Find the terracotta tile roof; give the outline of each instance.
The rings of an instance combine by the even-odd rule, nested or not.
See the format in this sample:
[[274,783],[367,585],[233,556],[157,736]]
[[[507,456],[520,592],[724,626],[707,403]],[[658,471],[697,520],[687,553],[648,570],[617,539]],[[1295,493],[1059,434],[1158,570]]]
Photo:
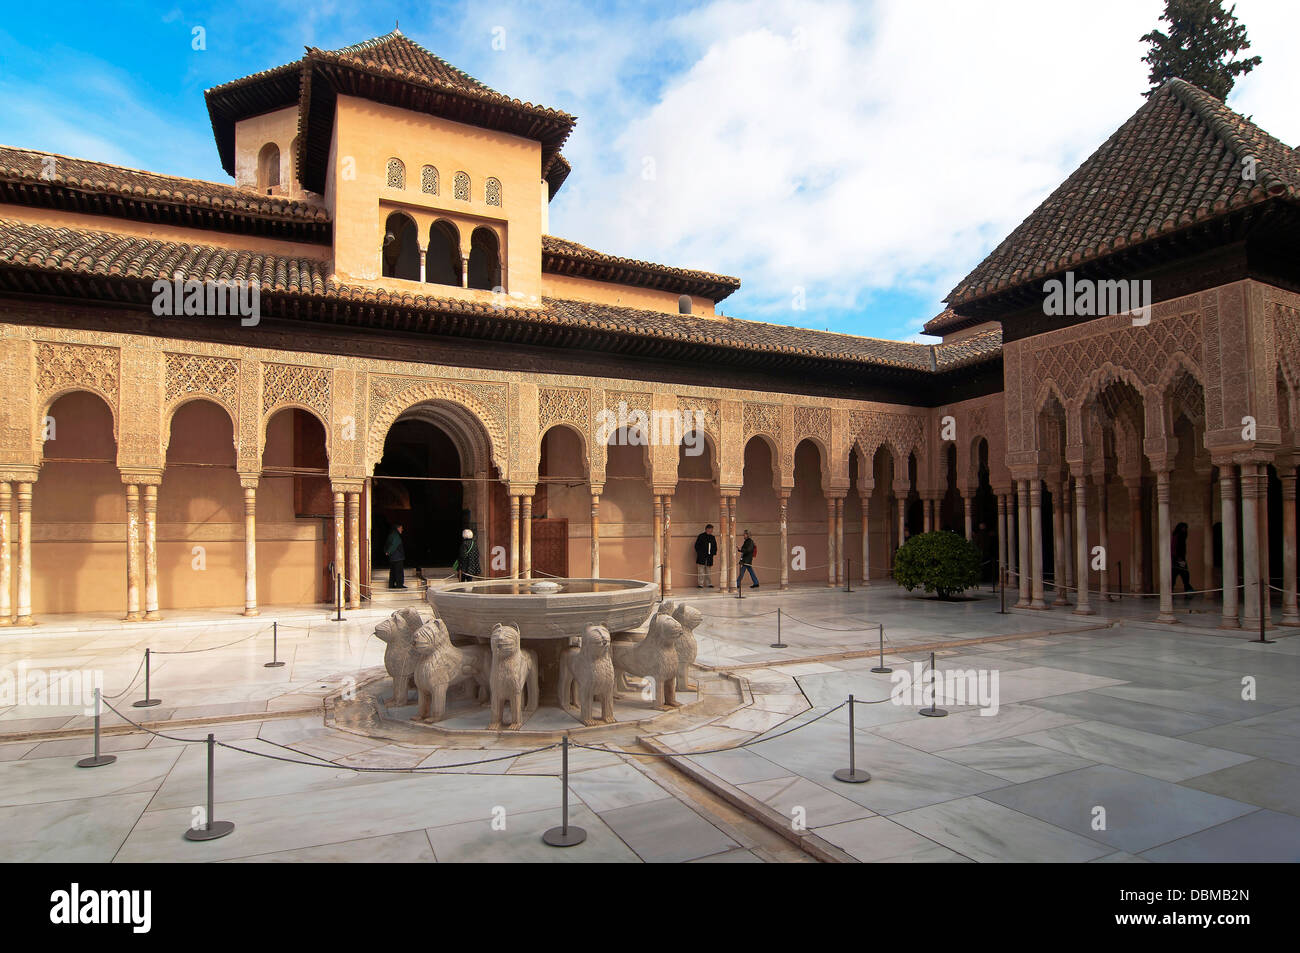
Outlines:
[[0,145],[0,201],[194,227],[261,234],[273,237],[328,242],[331,234],[330,215],[324,208],[229,185],[142,171],[106,163]]
[[498,97],[503,95],[466,73],[456,68],[396,30],[332,52],[340,57],[350,58],[362,64],[415,74],[422,80],[460,89],[464,91]]
[[[1180,79],[1169,80],[949,294],[946,301],[953,309],[1106,256],[1120,250],[1251,205],[1277,199],[1300,201],[1300,167],[1294,151],[1207,93]],[[947,312],[928,323],[925,330],[937,334],[961,324],[961,317]],[[1243,159],[1255,158],[1255,180],[1243,179]]]
[[[352,318],[368,309],[403,309],[433,315],[477,315],[530,332],[564,329],[632,337],[638,342],[657,341],[687,348],[724,349],[764,358],[779,357],[843,363],[924,373],[949,370],[998,357],[1001,332],[985,332],[951,345],[930,345],[874,339],[739,319],[672,314],[560,299],[543,299],[541,307],[503,307],[461,299],[383,291],[340,283],[330,276],[326,262],[308,257],[285,257],[81,229],[56,228],[0,218],[0,276],[27,275],[29,282],[4,281],[5,288],[75,297],[105,294],[91,285],[94,279],[114,285],[133,280],[140,286],[178,275],[203,280],[257,280],[264,294],[299,296],[326,306],[350,307]],[[119,288],[107,295],[119,300],[139,301],[148,294],[137,287],[134,296]],[[494,330],[494,340],[507,335]],[[418,320],[416,329],[431,325]]]
[[575,242],[545,234],[542,238],[543,271],[552,273],[664,290],[680,294],[693,294],[708,298],[716,302],[722,300],[740,287],[741,282],[737,278],[701,271],[678,268],[606,254]]

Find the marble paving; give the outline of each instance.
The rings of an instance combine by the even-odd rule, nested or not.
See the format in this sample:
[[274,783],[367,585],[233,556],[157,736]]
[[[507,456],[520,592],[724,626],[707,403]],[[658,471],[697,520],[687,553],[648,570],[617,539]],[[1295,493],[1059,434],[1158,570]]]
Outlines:
[[[1131,862],[1298,861],[1300,852],[1300,638],[1280,628],[1274,646],[1191,625],[1157,628],[1122,619],[1103,624],[1063,612],[999,614],[995,597],[943,605],[877,583],[868,590],[801,589],[734,596],[677,592],[706,614],[698,636],[702,663],[740,675],[748,691],[741,705],[647,725],[620,724],[570,753],[570,821],[588,831],[587,843],[568,850],[549,849],[539,838],[560,819],[559,748],[502,734],[461,739],[372,735],[327,724],[324,701],[382,666],[382,644],[369,635],[382,610],[330,624],[317,611],[286,612],[279,633],[280,669],[270,669],[269,617],[207,626],[186,618],[146,627],[96,622],[13,635],[0,644],[0,669],[101,671],[105,692],[128,718],[147,718],[154,730],[105,735],[103,748],[119,757],[114,766],[79,770],[74,763],[90,751],[85,706],[22,698],[0,705],[0,855],[15,861],[428,862],[772,862],[791,859],[757,832],[767,830],[719,810],[699,786],[636,744],[643,734],[746,799],[771,824],[793,824],[861,862]],[[956,679],[938,692],[948,717],[922,718],[915,697],[895,701],[891,676],[871,672],[875,657],[836,658],[876,647],[877,622],[885,625],[885,662],[900,673],[928,667],[932,644],[939,678]],[[182,839],[204,797],[207,732],[218,738],[216,818],[237,823],[231,837],[200,845]],[[144,647],[187,654],[157,655],[151,681],[159,708],[130,708],[144,688],[136,675]],[[849,764],[848,694],[856,697],[853,738],[858,766],[873,774],[867,784],[840,784],[831,773]],[[996,708],[951,689],[980,674],[997,677]],[[553,711],[538,726],[570,729],[573,719]],[[773,650],[778,607],[786,650]]]

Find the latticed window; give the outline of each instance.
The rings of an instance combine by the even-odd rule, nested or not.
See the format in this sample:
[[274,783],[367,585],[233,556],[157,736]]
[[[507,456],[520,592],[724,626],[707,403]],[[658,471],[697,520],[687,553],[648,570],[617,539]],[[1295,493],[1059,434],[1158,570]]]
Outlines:
[[485,190],[486,204],[498,207],[502,205],[501,185],[500,180],[494,177],[487,178]]
[[389,158],[387,165],[387,183],[388,188],[405,189],[405,167],[401,160],[396,158]]
[[470,201],[470,177],[465,172],[457,172],[454,178],[453,197],[457,200],[466,201]]
[[439,177],[438,170],[434,167],[430,165],[425,165],[422,170],[421,181],[421,191],[426,194],[430,194],[437,195],[439,191]]

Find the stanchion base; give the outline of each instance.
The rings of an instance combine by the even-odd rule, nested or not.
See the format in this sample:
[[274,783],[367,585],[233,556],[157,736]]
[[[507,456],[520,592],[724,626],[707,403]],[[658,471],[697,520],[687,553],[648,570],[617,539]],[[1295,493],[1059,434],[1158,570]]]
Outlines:
[[893,672],[893,669],[889,667],[878,666],[870,669],[870,672],[878,674],[888,674]]
[[935,708],[924,708],[919,710],[920,715],[928,717],[946,717],[949,713],[947,710]]
[[587,834],[585,830],[578,827],[571,826],[566,829],[562,827],[549,828],[542,836],[543,842],[550,846],[557,847],[567,847],[579,845],[586,840]]
[[283,667],[286,663],[282,661],[274,661],[269,663],[265,663],[263,667],[270,668],[274,668]]
[[783,649],[788,648],[788,645],[781,643],[772,643],[769,648],[778,649]]
[[76,766],[82,768],[89,768],[108,765],[114,763],[118,758],[113,755],[101,755],[97,757],[90,757],[84,758],[76,762]]
[[1264,639],[1255,639],[1250,641],[1254,644],[1276,644],[1276,640]]
[[863,783],[869,781],[871,778],[870,774],[864,770],[858,769],[843,768],[835,771],[833,774],[835,780],[847,783]]
[[235,828],[234,823],[229,821],[213,821],[206,827],[196,829],[192,828],[185,831],[184,838],[191,841],[206,841],[218,839],[232,833]]
[[133,707],[140,708],[154,707],[161,704],[161,699],[144,699],[133,703]]

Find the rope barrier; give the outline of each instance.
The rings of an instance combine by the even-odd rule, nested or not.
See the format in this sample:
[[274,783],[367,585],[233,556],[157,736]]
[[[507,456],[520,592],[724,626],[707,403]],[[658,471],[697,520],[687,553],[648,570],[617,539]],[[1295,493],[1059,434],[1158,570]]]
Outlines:
[[196,654],[208,651],[218,650],[245,642],[259,635],[272,628],[272,624],[267,624],[247,636],[221,645],[189,650],[152,650],[152,655],[177,655]]

